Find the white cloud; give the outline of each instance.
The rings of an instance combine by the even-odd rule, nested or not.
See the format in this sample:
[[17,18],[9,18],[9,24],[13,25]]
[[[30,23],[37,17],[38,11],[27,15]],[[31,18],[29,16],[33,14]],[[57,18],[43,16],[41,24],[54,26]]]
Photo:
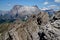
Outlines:
[[44,5],[50,4],[48,2],[44,2]]
[[60,3],[60,0],[55,0],[55,2]]
[[47,7],[53,9],[58,7],[56,6],[58,5],[51,5]]
[[48,8],[44,7],[42,8],[40,9],[42,10],[48,10]]
[[48,10],[52,9],[56,10],[60,10],[60,7],[56,5],[52,5],[45,7],[41,8],[41,10]]
[[50,9],[59,10],[60,8],[59,6],[55,5],[51,5],[47,7]]

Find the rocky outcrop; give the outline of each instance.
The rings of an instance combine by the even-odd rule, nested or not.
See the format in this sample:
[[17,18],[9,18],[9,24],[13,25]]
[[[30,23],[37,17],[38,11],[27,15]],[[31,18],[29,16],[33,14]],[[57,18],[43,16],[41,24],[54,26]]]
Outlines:
[[[39,29],[38,25],[34,22],[31,21],[30,23],[21,24],[17,25],[19,26],[15,25],[17,27],[15,27],[6,33],[5,32],[4,39],[2,40],[39,40],[39,36],[38,35]],[[31,25],[32,25],[32,26],[31,27]]]
[[[46,14],[43,12],[40,13],[42,14],[34,15],[36,14],[31,15],[31,17],[26,21],[28,22],[20,22],[20,23],[17,21],[15,21],[19,23],[16,23],[9,27],[13,27],[9,29],[5,34],[6,35],[2,35],[4,36],[3,39],[4,40],[39,40],[40,38],[38,33],[40,32],[39,25],[45,24],[45,22],[47,23],[48,18],[48,14],[44,15]],[[46,20],[45,21],[42,19],[45,19],[46,17]],[[40,20],[40,18],[41,18],[41,19]]]
[[59,19],[60,19],[60,11],[58,11],[55,13],[55,17]]
[[40,19],[41,17],[42,25],[43,25],[48,23],[49,21],[49,17],[48,13],[44,12],[41,12],[37,15]]
[[49,15],[48,14],[44,12],[41,12],[37,15],[31,15],[31,17],[25,22],[20,22],[17,20],[16,22],[18,23],[15,23],[10,26],[11,28],[7,31],[5,32],[2,38],[4,40],[60,40],[60,19],[56,20],[55,21],[51,23],[50,21],[49,23],[49,16],[48,18]]
[[[40,27],[40,33],[42,32],[43,33],[45,34],[44,37],[46,40],[60,40],[60,29],[59,29],[58,24],[55,24],[55,23],[57,23],[57,22],[51,23],[51,24],[49,23],[44,26],[42,26]],[[55,26],[57,26],[56,28]],[[42,40],[44,39],[42,38]],[[58,20],[57,20],[58,21]],[[60,22],[59,22],[60,23]],[[53,25],[54,24],[54,25]],[[60,24],[59,24],[60,25]]]
[[53,15],[52,17],[51,15],[50,21],[53,22],[60,19],[60,11],[56,11]]

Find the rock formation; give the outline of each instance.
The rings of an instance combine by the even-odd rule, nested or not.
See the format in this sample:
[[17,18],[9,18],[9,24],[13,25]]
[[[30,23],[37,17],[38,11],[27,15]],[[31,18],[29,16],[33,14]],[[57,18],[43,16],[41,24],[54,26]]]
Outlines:
[[55,17],[59,19],[60,19],[60,11],[58,11],[55,13]]
[[[21,22],[17,21],[19,20],[15,21],[15,24],[12,24],[9,29],[8,31],[4,32],[2,36],[3,36],[2,39],[3,40],[60,40],[60,19],[58,19],[51,23],[49,20],[49,15],[48,14],[44,12],[41,12],[37,15],[31,15],[31,17],[25,22]],[[16,22],[17,22],[18,23],[16,23]]]

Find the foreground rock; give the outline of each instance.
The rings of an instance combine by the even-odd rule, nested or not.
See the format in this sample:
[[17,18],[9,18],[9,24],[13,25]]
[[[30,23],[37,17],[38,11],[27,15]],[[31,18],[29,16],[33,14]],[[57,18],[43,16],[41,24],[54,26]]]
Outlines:
[[[7,32],[6,32],[4,36],[5,36],[3,40],[39,40],[38,35],[39,28],[37,24],[35,22],[31,22],[27,24],[19,24],[18,27],[16,27]],[[32,26],[31,27],[31,25],[32,25]]]
[[[56,22],[57,24],[56,20],[54,23],[49,23],[44,26],[41,26],[40,29],[40,34],[41,32],[45,34],[43,38],[41,39],[43,40],[44,37],[46,40],[60,40],[60,27],[59,29],[60,21],[57,25]],[[59,21],[58,19],[57,21]],[[59,24],[59,25],[58,26],[58,24]]]
[[55,13],[55,17],[59,19],[60,19],[60,11],[58,11]]

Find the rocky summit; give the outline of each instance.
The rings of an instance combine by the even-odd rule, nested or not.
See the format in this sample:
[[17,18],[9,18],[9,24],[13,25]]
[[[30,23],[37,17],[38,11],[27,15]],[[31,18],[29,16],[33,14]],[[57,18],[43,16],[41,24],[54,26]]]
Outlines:
[[[1,36],[0,39],[1,40],[60,40],[60,19],[54,16],[53,16],[51,20],[49,20],[49,17],[48,13],[45,12],[41,12],[37,14],[38,15],[33,14],[30,16],[26,22],[20,21],[22,20],[17,20],[11,24],[9,26],[8,30],[5,31],[1,34],[0,35]],[[60,14],[59,11],[58,13]],[[50,21],[53,20],[55,21]],[[57,13],[57,12],[56,11],[56,13]],[[55,14],[54,13],[54,15],[55,15]],[[57,16],[58,16],[58,15],[57,14]]]

